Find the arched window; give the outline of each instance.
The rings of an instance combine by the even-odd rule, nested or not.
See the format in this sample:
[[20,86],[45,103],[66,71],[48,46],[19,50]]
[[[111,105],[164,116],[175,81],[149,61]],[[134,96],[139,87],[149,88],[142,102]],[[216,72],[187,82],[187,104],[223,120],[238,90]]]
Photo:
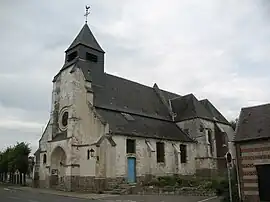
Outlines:
[[43,156],[43,164],[46,164],[47,160],[47,157],[45,153]]
[[89,161],[90,157],[90,150],[88,148],[87,153],[87,158]]
[[213,154],[213,148],[212,135],[212,131],[210,130],[209,129],[207,134],[208,138],[208,143],[210,147],[210,152],[212,156]]
[[66,110],[63,114],[62,119],[62,124],[65,128],[67,126],[68,122],[68,113]]

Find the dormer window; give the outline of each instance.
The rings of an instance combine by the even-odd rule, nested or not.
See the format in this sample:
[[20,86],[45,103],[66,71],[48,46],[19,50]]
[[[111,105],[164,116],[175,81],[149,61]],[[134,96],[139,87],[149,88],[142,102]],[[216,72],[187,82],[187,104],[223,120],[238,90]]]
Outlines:
[[77,55],[77,51],[75,51],[71,53],[67,56],[67,61],[69,62],[73,60],[77,57],[78,53]]
[[86,55],[86,60],[97,63],[98,61],[98,57],[95,55],[87,52]]

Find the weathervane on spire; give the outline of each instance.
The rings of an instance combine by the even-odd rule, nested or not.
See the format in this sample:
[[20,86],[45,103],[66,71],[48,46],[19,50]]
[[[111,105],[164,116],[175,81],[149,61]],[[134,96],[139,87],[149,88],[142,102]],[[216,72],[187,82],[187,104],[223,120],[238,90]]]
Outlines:
[[86,5],[85,8],[86,8],[86,12],[84,16],[86,17],[85,23],[87,24],[88,16],[90,13],[89,8],[90,10],[90,6]]

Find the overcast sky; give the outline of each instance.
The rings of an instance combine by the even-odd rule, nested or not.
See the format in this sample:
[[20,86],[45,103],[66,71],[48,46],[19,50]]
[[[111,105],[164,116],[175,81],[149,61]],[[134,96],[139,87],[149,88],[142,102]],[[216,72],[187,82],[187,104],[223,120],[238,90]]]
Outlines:
[[151,86],[156,82],[161,88],[184,95],[193,92],[198,99],[208,98],[230,121],[237,117],[242,107],[269,102],[270,98],[269,88],[270,84],[270,18],[269,14],[270,2],[266,0],[238,0],[185,0],[84,0],[48,0],[44,1],[28,0],[0,0],[0,149],[20,141],[30,142],[35,151],[42,130],[49,118],[52,86],[52,79],[62,67],[64,58],[64,52],[84,24],[84,4],[91,4],[91,14],[89,18],[89,25],[100,44],[106,52],[105,72],[121,76]]

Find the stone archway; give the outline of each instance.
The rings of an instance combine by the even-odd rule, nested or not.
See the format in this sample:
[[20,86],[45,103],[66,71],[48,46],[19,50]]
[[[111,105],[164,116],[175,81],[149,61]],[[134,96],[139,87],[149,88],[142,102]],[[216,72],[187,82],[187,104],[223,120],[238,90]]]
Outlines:
[[62,184],[64,181],[64,177],[66,174],[66,165],[67,157],[65,152],[63,148],[58,146],[53,151],[51,155],[51,186],[56,186]]

